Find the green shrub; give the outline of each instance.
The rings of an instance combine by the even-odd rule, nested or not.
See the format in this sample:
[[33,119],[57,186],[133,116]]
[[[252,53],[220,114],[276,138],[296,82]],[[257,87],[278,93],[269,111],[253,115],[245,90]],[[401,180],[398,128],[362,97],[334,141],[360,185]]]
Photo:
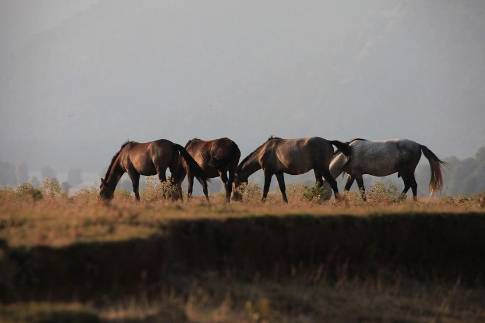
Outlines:
[[0,201],[5,201],[14,200],[16,197],[16,192],[13,188],[9,187],[1,187],[0,190]]
[[42,183],[41,189],[43,196],[51,198],[58,197],[62,195],[62,190],[61,186],[56,178],[45,178]]
[[315,185],[311,186],[305,186],[304,190],[303,191],[303,198],[309,201],[315,201],[319,202],[326,201],[330,199],[332,195],[332,191],[328,184],[320,185],[317,182]]
[[17,196],[22,199],[27,198],[31,199],[35,201],[39,200],[43,198],[43,196],[42,192],[38,189],[34,188],[32,184],[30,183],[23,183],[17,187],[15,191]]
[[131,200],[132,198],[131,192],[127,190],[123,189],[116,189],[114,193],[114,199],[119,200]]
[[178,196],[177,186],[175,185],[169,180],[161,182],[155,177],[147,177],[145,186],[142,195],[143,200],[151,202],[163,199],[176,199]]
[[262,191],[259,185],[253,182],[247,182],[249,183],[244,183],[240,185],[237,189],[234,190],[236,195],[237,194],[242,197],[242,201],[253,201],[261,199],[262,193]]
[[305,199],[303,195],[306,188],[307,187],[303,184],[290,184],[286,185],[286,191],[287,195],[290,200],[300,200],[298,201],[305,200]]
[[86,187],[81,189],[77,192],[74,194],[73,198],[76,200],[80,200],[86,202],[92,202],[97,201],[99,196],[99,192],[97,188],[94,186],[90,186],[92,187]]
[[395,202],[399,201],[401,197],[400,193],[398,189],[395,185],[391,184],[386,184],[382,182],[378,181],[373,185],[371,186],[366,195],[368,200],[376,202]]

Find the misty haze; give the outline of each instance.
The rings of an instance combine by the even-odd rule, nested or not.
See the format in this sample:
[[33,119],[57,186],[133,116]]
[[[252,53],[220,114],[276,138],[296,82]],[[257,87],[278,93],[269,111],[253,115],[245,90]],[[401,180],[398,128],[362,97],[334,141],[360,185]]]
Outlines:
[[442,158],[455,156],[459,159],[471,158],[485,142],[485,6],[482,1],[371,1],[363,4],[359,1],[332,2],[328,1],[247,1],[238,3],[229,1],[57,1],[2,1],[0,5],[0,71],[0,137],[1,161],[17,166],[25,163],[31,176],[41,177],[41,168],[52,167],[63,181],[71,169],[82,169],[87,184],[93,184],[105,170],[112,156],[126,140],[147,141],[164,137],[183,145],[193,137],[209,139],[226,136],[236,141],[244,157],[271,135],[286,137],[318,136],[345,141],[358,137],[370,139],[409,138],[429,146]]
[[0,323],[78,322],[82,323],[215,322],[302,323],[325,322],[485,322],[485,0],[258,0],[0,0]]

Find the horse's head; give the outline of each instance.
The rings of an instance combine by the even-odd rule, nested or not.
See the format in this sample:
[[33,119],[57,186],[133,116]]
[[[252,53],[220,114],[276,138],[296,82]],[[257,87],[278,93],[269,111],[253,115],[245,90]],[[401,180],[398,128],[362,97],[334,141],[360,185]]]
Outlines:
[[245,176],[239,169],[235,171],[234,178],[234,185],[233,200],[237,201],[241,201],[242,199],[242,194],[244,191],[244,189],[248,182],[248,176]]
[[100,190],[99,195],[101,199],[105,200],[109,200],[113,199],[114,194],[114,190],[108,183],[104,178],[101,178]]

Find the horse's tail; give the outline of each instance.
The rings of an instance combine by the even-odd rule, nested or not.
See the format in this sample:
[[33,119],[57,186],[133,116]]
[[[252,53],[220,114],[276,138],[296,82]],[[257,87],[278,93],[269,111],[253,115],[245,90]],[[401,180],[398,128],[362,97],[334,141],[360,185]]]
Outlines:
[[432,195],[436,191],[441,190],[443,185],[443,179],[441,166],[446,163],[441,160],[429,149],[425,145],[420,145],[421,150],[430,163],[431,173],[430,183],[429,186]]
[[180,152],[181,156],[183,157],[187,164],[191,172],[199,181],[203,181],[207,180],[207,177],[204,172],[197,163],[182,145],[174,144],[175,149]]
[[330,141],[331,144],[337,147],[337,150],[342,152],[346,157],[350,157],[351,152],[351,148],[349,144],[347,143],[345,143],[335,140],[334,141]]

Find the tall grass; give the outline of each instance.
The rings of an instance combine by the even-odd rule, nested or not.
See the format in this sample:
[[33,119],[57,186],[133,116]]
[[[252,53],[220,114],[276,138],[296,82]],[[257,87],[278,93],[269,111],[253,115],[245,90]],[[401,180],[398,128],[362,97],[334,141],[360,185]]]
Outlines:
[[111,204],[99,201],[97,187],[85,188],[72,195],[65,194],[54,181],[46,181],[38,190],[27,183],[14,188],[0,189],[0,265],[0,298],[38,301],[0,307],[0,321],[11,322],[72,321],[143,321],[268,322],[363,321],[485,321],[483,278],[473,276],[481,269],[481,219],[485,211],[485,194],[463,197],[422,198],[417,202],[400,200],[396,187],[378,183],[368,189],[368,202],[363,201],[358,192],[347,192],[341,201],[321,199],[327,192],[324,188],[300,185],[288,185],[289,204],[283,204],[279,190],[271,192],[266,203],[261,203],[261,187],[251,182],[241,190],[243,201],[224,204],[224,194],[213,194],[209,205],[202,196],[181,202],[166,198],[175,191],[154,180],[143,189],[141,202],[135,202],[132,192],[118,190]]

